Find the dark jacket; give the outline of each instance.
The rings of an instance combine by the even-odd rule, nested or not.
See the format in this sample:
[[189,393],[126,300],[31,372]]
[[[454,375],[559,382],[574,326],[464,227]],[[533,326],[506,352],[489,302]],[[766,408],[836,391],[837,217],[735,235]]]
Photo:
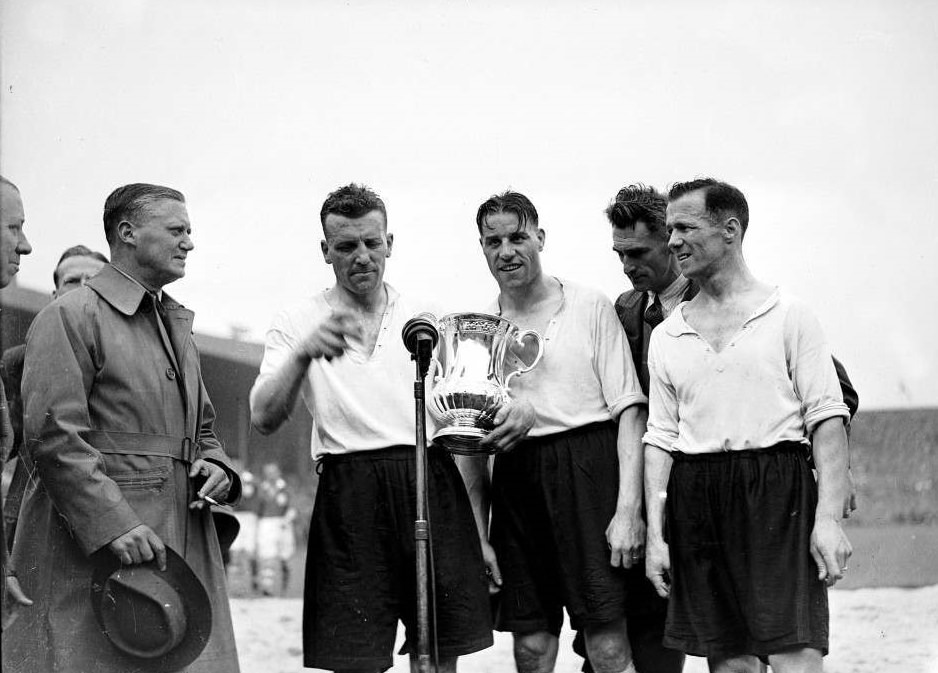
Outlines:
[[[25,343],[6,350],[0,359],[0,377],[3,383],[2,390],[6,397],[12,436],[11,450],[6,453],[5,462],[17,459],[19,448],[22,444],[22,421],[23,415],[20,391],[25,355]],[[28,478],[21,461],[17,460],[15,468],[3,505],[3,533],[7,550],[11,550],[20,506]]]

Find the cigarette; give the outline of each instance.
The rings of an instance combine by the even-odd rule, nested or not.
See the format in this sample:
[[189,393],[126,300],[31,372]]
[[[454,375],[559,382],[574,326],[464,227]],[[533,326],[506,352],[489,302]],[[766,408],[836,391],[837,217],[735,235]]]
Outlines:
[[203,500],[213,505],[219,506],[221,504],[211,497],[206,495],[200,495],[199,497]]

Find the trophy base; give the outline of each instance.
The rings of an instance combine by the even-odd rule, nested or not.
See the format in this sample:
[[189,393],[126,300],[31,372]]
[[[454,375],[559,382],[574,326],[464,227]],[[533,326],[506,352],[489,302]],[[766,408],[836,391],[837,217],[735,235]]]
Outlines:
[[472,427],[449,427],[440,430],[433,436],[433,441],[440,444],[448,451],[455,454],[473,456],[494,454],[494,448],[480,448],[479,443],[490,431]]

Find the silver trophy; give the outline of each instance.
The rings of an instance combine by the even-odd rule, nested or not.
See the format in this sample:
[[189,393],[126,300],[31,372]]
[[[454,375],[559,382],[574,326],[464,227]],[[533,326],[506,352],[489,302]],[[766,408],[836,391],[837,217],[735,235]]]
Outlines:
[[494,417],[500,408],[509,401],[509,383],[514,376],[530,371],[539,361],[543,352],[543,343],[539,334],[530,330],[521,330],[509,320],[498,316],[481,313],[455,313],[441,317],[438,326],[440,338],[430,374],[431,387],[428,408],[441,427],[432,438],[451,452],[466,455],[481,455],[492,452],[479,448],[479,441],[492,430]]

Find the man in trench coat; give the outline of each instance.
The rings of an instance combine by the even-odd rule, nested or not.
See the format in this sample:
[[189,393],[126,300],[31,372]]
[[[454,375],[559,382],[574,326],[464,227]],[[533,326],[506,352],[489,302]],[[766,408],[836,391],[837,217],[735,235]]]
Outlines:
[[237,500],[241,484],[213,430],[214,411],[202,381],[199,359],[191,333],[193,314],[161,291],[164,285],[184,276],[186,256],[193,248],[183,194],[161,186],[132,184],[114,191],[105,204],[104,221],[113,261],[85,285],[53,302],[38,315],[28,334],[23,390],[25,409],[25,459],[33,474],[25,495],[11,562],[25,591],[35,603],[3,635],[3,670],[9,672],[58,671],[106,673],[153,670],[117,650],[102,632],[91,609],[90,586],[95,554],[114,554],[126,565],[153,560],[165,568],[166,545],[181,555],[203,583],[211,600],[213,619],[211,635],[201,655],[187,670],[197,672],[238,671],[222,558],[206,497],[222,502]]

